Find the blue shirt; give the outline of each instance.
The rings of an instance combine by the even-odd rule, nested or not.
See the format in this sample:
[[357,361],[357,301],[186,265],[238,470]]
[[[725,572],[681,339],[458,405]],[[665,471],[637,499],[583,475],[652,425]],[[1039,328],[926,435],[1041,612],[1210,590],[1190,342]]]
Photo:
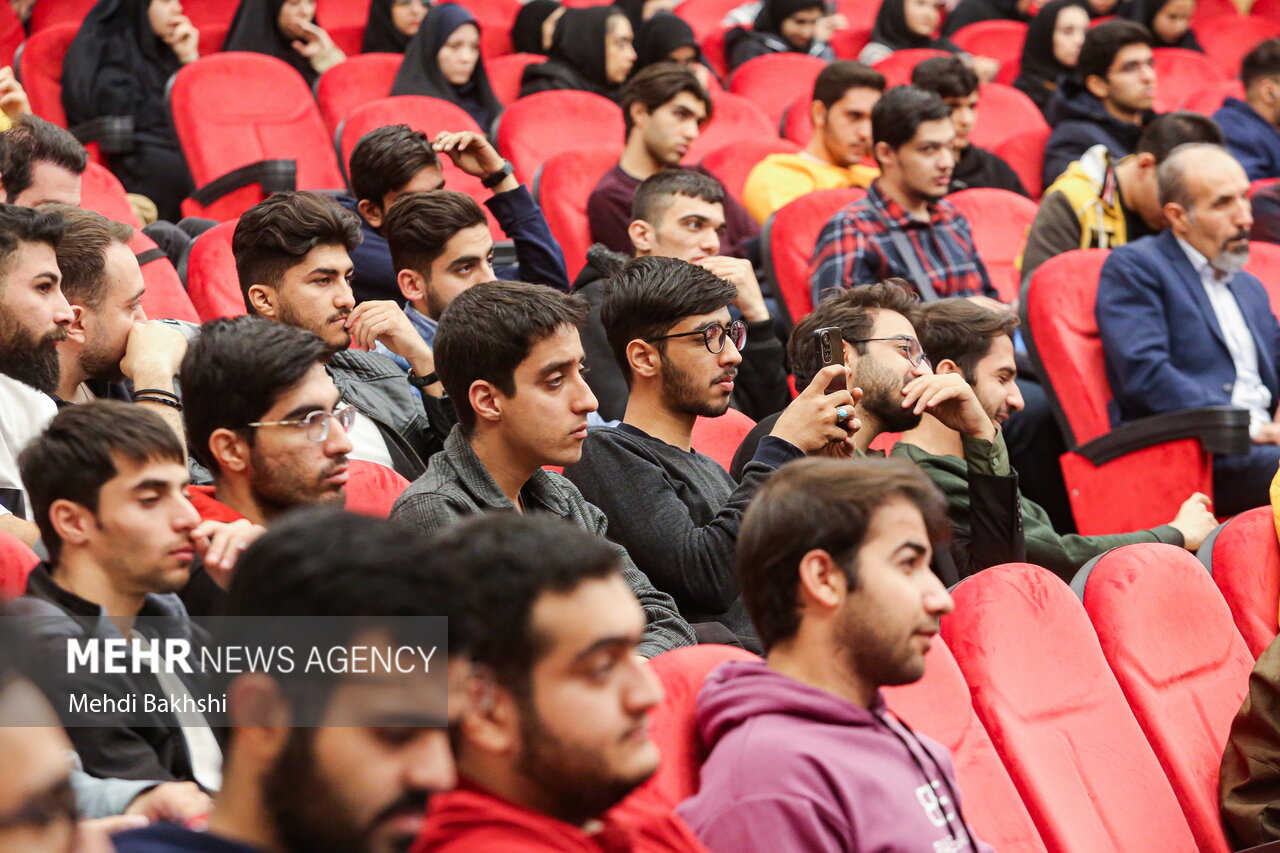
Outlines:
[[1280,132],[1268,122],[1247,103],[1235,98],[1228,98],[1213,117],[1220,127],[1226,140],[1226,147],[1245,170],[1250,181],[1276,177],[1280,177]]

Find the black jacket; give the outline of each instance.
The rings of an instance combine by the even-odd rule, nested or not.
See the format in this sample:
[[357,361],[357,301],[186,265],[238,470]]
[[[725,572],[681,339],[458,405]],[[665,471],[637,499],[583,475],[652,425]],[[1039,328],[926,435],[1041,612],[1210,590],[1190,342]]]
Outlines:
[[1115,161],[1135,152],[1144,123],[1154,117],[1154,113],[1148,113],[1141,124],[1124,122],[1109,113],[1100,99],[1091,94],[1082,84],[1072,80],[1066,80],[1050,100],[1046,113],[1053,130],[1046,149],[1043,171],[1043,186],[1049,187],[1071,162],[1078,160],[1085,151],[1097,144],[1105,144]]
[[1030,197],[1017,175],[1005,160],[992,152],[971,144],[963,152],[954,167],[949,192],[956,192],[973,188],[994,188],[1006,190]]

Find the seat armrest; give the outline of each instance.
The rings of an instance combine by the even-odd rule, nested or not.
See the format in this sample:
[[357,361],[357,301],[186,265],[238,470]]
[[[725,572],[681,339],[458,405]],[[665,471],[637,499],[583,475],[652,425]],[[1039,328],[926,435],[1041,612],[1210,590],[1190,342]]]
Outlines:
[[75,126],[69,130],[81,144],[97,143],[104,154],[121,154],[131,152],[134,147],[134,118],[128,114],[116,116],[101,116]]
[[221,198],[239,189],[256,184],[261,185],[264,195],[296,189],[297,162],[291,159],[274,159],[258,161],[235,169],[215,179],[192,193],[191,199],[200,205],[206,207]]
[[1245,409],[1228,406],[1212,406],[1158,414],[1116,426],[1109,432],[1071,450],[1095,465],[1102,465],[1124,455],[1146,447],[1188,438],[1198,439],[1206,452],[1217,455],[1242,455],[1248,453],[1252,445],[1249,434],[1249,413]]

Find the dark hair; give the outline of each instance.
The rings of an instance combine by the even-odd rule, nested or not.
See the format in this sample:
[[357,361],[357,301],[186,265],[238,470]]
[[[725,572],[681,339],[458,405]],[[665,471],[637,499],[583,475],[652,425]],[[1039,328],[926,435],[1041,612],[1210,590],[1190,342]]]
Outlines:
[[441,256],[449,240],[462,229],[478,225],[487,225],[488,221],[484,212],[474,199],[464,193],[448,190],[438,189],[429,191],[409,193],[398,197],[385,216],[382,231],[388,242],[393,266],[396,271],[409,269],[428,277],[432,263]]
[[49,509],[56,500],[69,500],[97,514],[101,487],[117,475],[116,458],[137,464],[153,461],[175,462],[186,468],[187,458],[181,442],[170,427],[157,414],[135,405],[109,399],[61,408],[39,436],[26,445],[18,459],[21,479],[28,490],[32,514],[53,562],[58,561],[62,542],[49,520]]
[[695,76],[686,66],[673,62],[659,62],[644,68],[627,82],[622,92],[621,106],[624,118],[625,134],[629,135],[635,125],[630,110],[633,104],[641,103],[650,114],[682,93],[687,93],[701,101],[706,109],[706,122],[711,119],[713,108],[711,97]]
[[1001,336],[1012,336],[1019,323],[1018,318],[1011,313],[994,311],[965,299],[951,298],[922,305],[918,311],[918,321],[915,327],[924,351],[934,364],[948,359],[956,363],[968,383],[973,384],[976,380],[977,363],[989,354],[993,340]]
[[1256,45],[1244,58],[1242,63],[1241,78],[1246,90],[1258,79],[1266,77],[1280,77],[1280,37],[1275,37],[1265,40]]
[[[7,274],[12,258],[18,251],[21,243],[43,243],[51,246],[56,250],[64,232],[64,221],[61,214],[52,210],[28,208],[7,204],[0,204],[0,275]],[[0,276],[0,291],[3,290],[4,279]]]
[[973,70],[962,60],[955,56],[930,58],[916,65],[912,72],[911,85],[934,93],[943,99],[967,97],[978,89],[978,79]]
[[742,598],[766,652],[777,643],[794,636],[800,626],[799,565],[806,552],[823,549],[843,571],[851,589],[858,588],[858,556],[875,512],[894,499],[906,500],[920,510],[932,542],[944,542],[949,534],[945,498],[922,471],[912,464],[898,459],[868,459],[844,460],[808,458],[789,463],[771,475],[752,500],[744,516],[737,542],[737,562]]
[[455,297],[441,314],[435,338],[435,361],[438,375],[457,412],[459,423],[466,434],[470,434],[477,421],[469,399],[469,389],[476,380],[489,381],[507,395],[515,395],[514,372],[536,344],[556,333],[559,328],[566,325],[578,328],[585,322],[589,307],[578,297],[564,294],[545,286],[509,281],[496,281],[474,285]]
[[232,246],[238,277],[248,313],[255,313],[247,292],[255,284],[277,287],[288,270],[302,261],[308,253],[320,246],[341,245],[349,252],[362,241],[359,218],[339,205],[332,198],[318,193],[290,191],[275,194],[242,214],[234,231]]
[[1100,24],[1088,30],[1078,57],[1077,72],[1079,79],[1086,82],[1090,76],[1098,76],[1105,81],[1109,70],[1119,52],[1130,45],[1137,44],[1154,45],[1153,36],[1146,27],[1133,21],[1118,19]]
[[124,245],[132,238],[134,229],[128,225],[111,220],[97,213],[64,205],[51,205],[48,209],[54,210],[62,216],[65,226],[56,251],[58,267],[62,275],[61,288],[68,302],[94,310],[98,309],[107,295],[106,278],[106,252],[113,243]]
[[887,91],[872,110],[872,133],[874,143],[884,142],[896,151],[912,139],[923,122],[950,118],[951,110],[937,94],[914,86],[895,86]]
[[[886,310],[899,313],[915,325],[920,304],[918,296],[902,279],[892,278],[876,284],[858,286],[845,290],[838,290],[818,303],[813,310],[794,327],[787,345],[789,366],[799,389],[807,387],[821,367],[812,342],[812,333],[819,328],[840,327],[843,340],[851,342],[869,337],[874,326],[877,311]],[[866,352],[866,343],[851,344],[860,355]]]
[[82,175],[87,167],[87,152],[69,131],[33,115],[24,114],[19,116],[9,128],[0,134],[0,182],[8,200],[14,199],[33,184],[33,166],[39,162],[46,162],[60,167],[76,175]]
[[[613,355],[629,387],[633,378],[625,351],[632,340],[650,338],[664,334],[684,318],[714,312],[731,304],[736,296],[736,287],[702,268],[681,260],[663,257],[642,257],[630,261],[607,281],[600,317]],[[664,351],[666,342],[658,342],[659,351]]]
[[1152,153],[1157,165],[1165,161],[1171,152],[1180,145],[1188,143],[1207,143],[1222,146],[1225,141],[1220,128],[1214,120],[1206,116],[1187,111],[1181,111],[1159,115],[1145,125],[1137,142],[1136,153]]
[[725,195],[723,187],[716,179],[702,173],[680,168],[670,168],[661,170],[640,183],[633,196],[630,221],[642,220],[656,226],[672,203],[671,196],[680,195],[701,200],[710,204],[724,204]]
[[439,158],[425,133],[413,130],[406,124],[378,127],[361,137],[350,156],[349,173],[353,192],[358,200],[368,200],[381,210],[386,195],[406,185],[424,168],[439,166]]
[[[221,470],[209,450],[209,438],[216,429],[243,429],[246,424],[257,421],[273,406],[278,398],[300,382],[315,364],[327,363],[331,351],[322,339],[313,333],[296,327],[251,316],[216,319],[204,325],[199,336],[190,344],[182,362],[180,374],[183,388],[183,416],[192,455],[216,475]],[[245,430],[251,445],[254,438],[253,430]]]
[[821,102],[828,109],[844,97],[849,90],[857,88],[868,88],[883,93],[886,87],[886,79],[882,73],[860,62],[846,60],[829,63],[819,74],[815,81],[813,89],[813,100]]

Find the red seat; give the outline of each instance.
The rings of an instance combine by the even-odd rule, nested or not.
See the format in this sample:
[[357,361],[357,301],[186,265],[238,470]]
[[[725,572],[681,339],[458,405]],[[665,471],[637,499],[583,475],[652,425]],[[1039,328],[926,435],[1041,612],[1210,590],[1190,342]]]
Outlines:
[[808,270],[816,241],[824,225],[839,210],[865,196],[865,189],[853,187],[817,191],[805,195],[791,202],[772,214],[765,224],[761,238],[765,266],[792,324],[796,323],[813,309]]
[[676,6],[674,12],[688,23],[693,30],[699,42],[712,33],[723,29],[722,22],[726,15],[742,3],[737,0],[685,0]]
[[200,323],[200,318],[172,262],[148,236],[136,230],[128,245],[138,258],[145,287],[140,304],[149,319],[171,319]]
[[870,29],[874,24],[877,15],[879,4],[865,2],[865,0],[836,0],[835,6],[836,12],[845,16],[850,28],[865,28]]
[[1009,20],[986,20],[967,25],[954,33],[951,40],[965,51],[975,56],[984,56],[998,61],[1000,65],[996,80],[1010,86],[1018,76],[1022,51],[1028,28],[1026,23]]
[[778,121],[771,121],[767,114],[754,102],[744,97],[727,92],[718,92],[713,94],[714,111],[711,120],[705,124],[683,159],[685,165],[697,164],[705,156],[726,145],[746,139],[778,139]]
[[78,28],[81,23],[95,4],[97,0],[40,0],[32,6],[27,28],[32,34],[56,26],[74,25]]
[[779,125],[784,109],[798,97],[811,97],[814,82],[827,63],[816,57],[801,53],[787,52],[767,54],[753,58],[735,69],[730,80],[730,91],[751,100],[765,112],[775,127]]
[[222,222],[203,233],[192,243],[186,262],[186,279],[189,296],[203,322],[224,317],[236,317],[247,313],[237,274],[232,247],[232,240],[237,221]]
[[1243,700],[1254,661],[1210,575],[1194,556],[1178,546],[1145,542],[1114,549],[1089,562],[1073,582],[1096,631],[1103,652],[1129,704],[1172,785],[1201,851],[1230,851],[1219,818],[1218,771],[1232,721]]
[[[175,127],[197,189],[183,204],[184,215],[225,220],[235,218],[276,190],[336,190],[344,186],[331,141],[311,92],[299,73],[279,59],[258,53],[230,52],[203,58],[180,68],[171,86],[170,103]],[[256,168],[259,172],[239,172]]]
[[1045,148],[1051,134],[1051,129],[1046,125],[1034,130],[1024,131],[1005,140],[995,148],[995,153],[1005,160],[1018,176],[1024,187],[1033,199],[1039,199],[1043,191],[1042,177]]
[[480,48],[488,69],[488,62],[492,59],[512,53],[513,47],[510,32],[522,4],[516,0],[459,0],[459,4],[469,10],[476,18],[479,25],[481,40]]
[[[1251,241],[1249,259],[1244,269],[1257,277],[1263,285],[1268,295],[1273,313],[1280,315],[1280,245],[1259,241]],[[1255,184],[1266,183],[1265,181],[1255,182],[1252,192],[1256,192],[1258,188]],[[1280,179],[1266,179],[1272,183],[1280,182]]]
[[316,98],[321,114],[330,133],[335,133],[342,120],[358,107],[375,100],[389,97],[396,76],[403,59],[403,55],[392,53],[371,53],[351,57],[322,74],[316,82]]
[[1215,19],[1211,25],[1197,30],[1197,36],[1207,55],[1215,61],[1228,77],[1239,76],[1243,58],[1260,42],[1280,34],[1280,18],[1266,18],[1255,15],[1240,15],[1231,17],[1225,16]]
[[713,459],[726,470],[730,469],[734,455],[745,437],[757,423],[739,410],[730,408],[723,415],[716,417],[707,417],[699,416],[695,421],[691,435],[691,448]]
[[[1197,0],[1191,21],[1193,30],[1199,33],[1207,23],[1222,16],[1233,17],[1239,16],[1240,12],[1234,0]],[[1259,4],[1255,2],[1255,7]]]
[[925,60],[936,57],[949,57],[954,54],[940,50],[924,48],[898,50],[874,63],[873,67],[885,76],[888,87],[909,84],[912,72],[916,65]]
[[924,678],[910,685],[886,688],[882,691],[889,708],[910,727],[936,740],[950,751],[962,800],[963,813],[977,837],[1003,853],[1043,853],[1045,846],[989,736],[972,707],[969,689],[953,656],[941,637],[936,636],[927,655]]
[[528,65],[539,64],[546,61],[547,57],[538,54],[518,53],[511,53],[492,59],[486,59],[485,66],[492,90],[500,103],[507,105],[519,98],[523,72]]
[[1252,16],[1280,20],[1280,0],[1255,0],[1250,12]]
[[563,251],[570,281],[575,279],[585,264],[585,255],[591,244],[590,229],[586,211],[590,195],[602,177],[617,164],[622,150],[622,144],[611,144],[561,152],[550,157],[539,170],[533,186],[534,196],[542,210],[550,230]]
[[101,214],[110,219],[127,224],[136,229],[142,229],[142,224],[138,219],[120,181],[105,166],[90,162],[81,178],[81,208]]
[[1242,100],[1245,96],[1243,84],[1239,79],[1221,80],[1220,79],[1199,88],[1187,97],[1181,108],[1205,115],[1212,115],[1222,106],[1226,98],[1233,97]]
[[67,51],[79,28],[76,23],[65,23],[36,30],[22,45],[16,58],[18,75],[28,96],[33,112],[46,120],[63,127],[67,126],[66,114],[61,101],[61,89],[62,66]]
[[338,47],[350,57],[360,54],[371,4],[370,0],[317,0],[315,19],[328,33]]
[[1278,606],[1280,602],[1280,547],[1271,507],[1265,506],[1247,511],[1231,518],[1211,534],[1198,552],[1198,557],[1208,568],[1232,615],[1234,622],[1251,654],[1257,658],[1277,637]]
[[1053,853],[1158,850],[1168,853],[1190,853],[1198,848],[1171,787],[1110,670],[1084,610],[1067,585],[1045,569],[1027,564],[1009,564],[990,568],[966,579],[954,588],[955,611],[943,619],[943,632],[970,689],[975,709],[1002,758],[1049,851]]
[[730,72],[725,47],[725,39],[728,29],[714,29],[709,33],[699,37],[699,46],[708,66],[715,74],[722,78],[728,77]]
[[981,147],[993,150],[1012,137],[1022,133],[1048,131],[1048,126],[1039,110],[1031,99],[1014,87],[997,82],[981,85],[979,92],[979,106],[977,120],[970,138],[971,142]]
[[811,94],[802,96],[794,101],[786,108],[780,121],[781,137],[801,146],[806,146],[812,134]]
[[395,502],[411,484],[407,479],[395,471],[380,464],[363,460],[349,459],[348,484],[345,489],[346,497],[345,510],[373,517],[387,518]]
[[19,597],[25,593],[27,578],[31,571],[41,560],[31,548],[12,534],[0,531],[0,601]]
[[221,29],[224,36],[232,21],[240,0],[184,0],[183,5],[183,12],[200,33],[201,47],[211,31]]
[[837,59],[846,60],[856,60],[865,46],[869,43],[872,31],[872,27],[862,27],[853,26],[837,31],[831,39],[830,44]]
[[553,155],[580,146],[585,142],[600,144],[615,142],[620,145],[625,142],[623,117],[617,105],[602,96],[575,90],[557,90],[537,93],[517,100],[504,111],[497,124],[496,138],[498,150],[514,165],[516,177],[525,184],[531,183],[540,166]]
[[1251,182],[1250,189],[1250,196],[1251,198],[1262,190],[1280,183],[1280,177],[1271,177],[1269,178],[1262,178]]
[[1194,95],[1209,84],[1222,82],[1227,79],[1217,62],[1200,52],[1176,48],[1161,48],[1154,51],[1155,67],[1158,83],[1154,108],[1158,113],[1179,110]]
[[17,51],[25,39],[26,34],[21,21],[13,10],[12,6],[8,4],[0,4],[0,67],[13,65]]
[[955,206],[970,224],[977,251],[1001,300],[1007,303],[1015,302],[1019,294],[1020,274],[1015,265],[1025,243],[1027,233],[1037,212],[1037,205],[1025,197],[1006,190],[990,188],[974,188],[948,195],[946,200]]
[[1041,365],[1042,380],[1069,450],[1060,459],[1079,533],[1090,535],[1152,528],[1174,517],[1186,495],[1197,490],[1212,495],[1211,459],[1198,437],[1152,438],[1147,431],[1161,422],[1170,428],[1163,434],[1176,436],[1196,433],[1185,411],[1146,418],[1112,429],[1107,409],[1112,396],[1105,371],[1104,356],[1095,318],[1095,305],[1100,272],[1108,250],[1074,250],[1052,258],[1036,270],[1022,296],[1023,327],[1033,359]]
[[788,140],[767,137],[757,139],[747,138],[724,146],[708,154],[702,159],[701,164],[719,179],[729,194],[740,201],[743,197],[743,187],[752,169],[770,153],[795,153],[801,150],[800,146]]

